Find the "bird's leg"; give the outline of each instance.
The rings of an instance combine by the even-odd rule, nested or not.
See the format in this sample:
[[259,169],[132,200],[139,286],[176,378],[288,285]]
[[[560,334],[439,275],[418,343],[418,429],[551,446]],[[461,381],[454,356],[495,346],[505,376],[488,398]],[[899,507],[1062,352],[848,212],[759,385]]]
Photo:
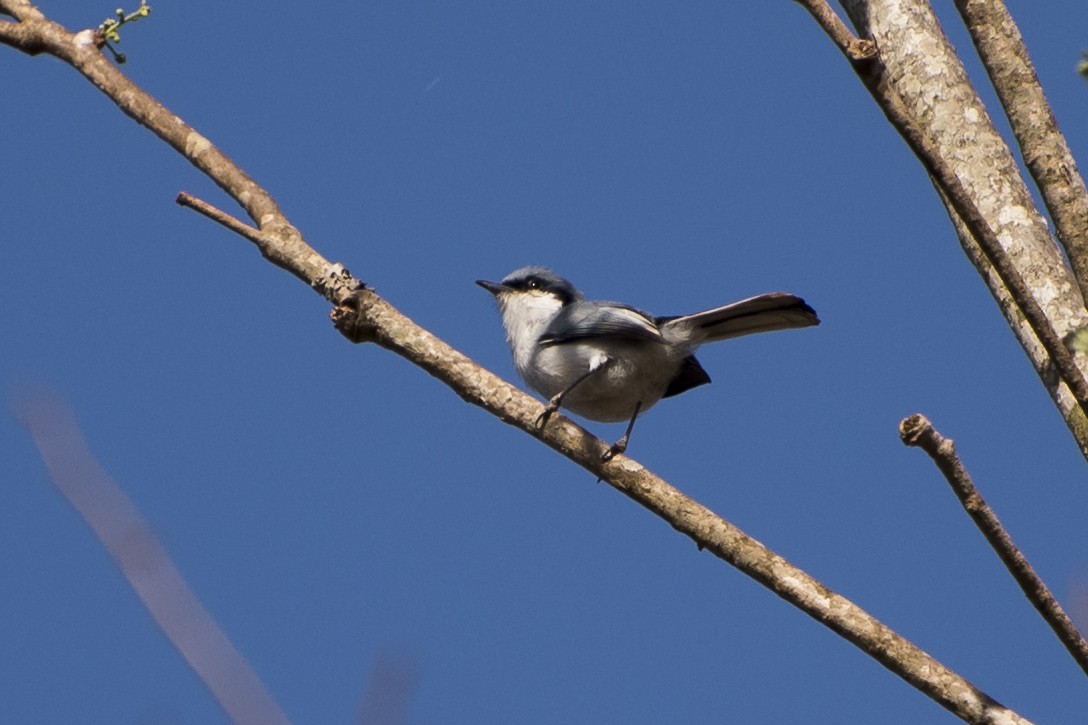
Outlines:
[[606,462],[610,460],[617,454],[624,453],[627,447],[632,429],[638,414],[641,407],[642,401],[637,401],[634,410],[624,434],[617,442],[611,445],[609,449],[602,457],[602,461]]
[[563,399],[580,384],[596,373],[605,369],[613,362],[612,358],[604,358],[601,362],[591,367],[568,386],[552,397],[546,405],[544,410],[538,417],[536,421],[537,426],[542,429],[546,424],[550,417],[560,409]]

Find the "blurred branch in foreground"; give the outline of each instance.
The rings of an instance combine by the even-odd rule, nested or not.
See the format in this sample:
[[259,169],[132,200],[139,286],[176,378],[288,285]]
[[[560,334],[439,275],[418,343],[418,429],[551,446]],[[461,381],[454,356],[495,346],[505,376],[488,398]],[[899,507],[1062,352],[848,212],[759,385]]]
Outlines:
[[183,578],[133,503],[98,463],[87,444],[71,410],[56,395],[39,395],[17,402],[16,411],[33,438],[52,481],[91,528],[113,558],[150,615],[234,722],[256,725],[285,725],[289,722],[241,654],[233,646]]
[[366,682],[356,721],[360,725],[405,725],[408,721],[407,714],[412,697],[420,681],[420,668],[416,658],[407,652],[392,650],[384,650],[378,653]]

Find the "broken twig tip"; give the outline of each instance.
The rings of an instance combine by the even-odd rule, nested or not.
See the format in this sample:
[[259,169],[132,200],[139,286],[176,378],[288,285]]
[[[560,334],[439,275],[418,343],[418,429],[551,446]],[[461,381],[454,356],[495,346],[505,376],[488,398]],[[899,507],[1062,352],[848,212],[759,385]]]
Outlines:
[[876,44],[873,40],[864,38],[855,38],[846,46],[846,51],[851,60],[856,61],[868,60],[874,58],[877,54],[877,49]]
[[900,438],[905,445],[914,447],[918,446],[923,435],[932,430],[932,425],[928,419],[923,415],[919,414],[915,414],[905,418],[900,422],[899,429]]

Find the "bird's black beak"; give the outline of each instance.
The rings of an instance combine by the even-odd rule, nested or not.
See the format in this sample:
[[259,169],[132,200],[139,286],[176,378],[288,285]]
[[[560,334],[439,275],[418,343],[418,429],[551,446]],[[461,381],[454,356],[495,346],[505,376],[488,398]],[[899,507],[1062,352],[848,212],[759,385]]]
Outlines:
[[476,280],[476,284],[480,286],[494,295],[496,295],[510,290],[510,288],[503,284],[484,280]]

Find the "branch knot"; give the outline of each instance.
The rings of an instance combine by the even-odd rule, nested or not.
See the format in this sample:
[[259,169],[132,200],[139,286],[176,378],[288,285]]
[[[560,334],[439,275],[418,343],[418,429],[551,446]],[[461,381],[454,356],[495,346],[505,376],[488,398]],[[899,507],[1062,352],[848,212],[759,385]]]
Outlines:
[[348,293],[330,312],[330,319],[337,330],[349,340],[354,343],[375,342],[378,336],[379,326],[367,318],[365,310],[368,305],[363,296],[373,294],[362,282],[357,282],[357,287]]

